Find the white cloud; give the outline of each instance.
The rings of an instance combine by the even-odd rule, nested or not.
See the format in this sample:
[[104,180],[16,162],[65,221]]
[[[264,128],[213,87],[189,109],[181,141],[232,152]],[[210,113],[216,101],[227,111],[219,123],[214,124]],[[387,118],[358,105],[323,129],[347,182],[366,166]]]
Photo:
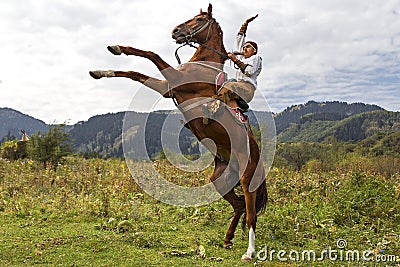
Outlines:
[[[151,75],[157,75],[157,69],[147,60],[135,57],[113,56],[106,50],[106,46],[114,44],[128,45],[157,53],[173,66],[177,64],[173,53],[177,47],[170,34],[173,27],[197,14],[201,8],[206,9],[209,1],[188,2],[183,0],[161,1],[109,1],[99,0],[82,2],[66,0],[55,1],[45,0],[30,0],[23,3],[12,1],[0,2],[0,48],[0,93],[0,106],[13,108],[48,122],[55,119],[60,122],[70,119],[72,123],[81,120],[86,120],[93,115],[125,110],[129,105],[131,97],[141,85],[128,80],[118,79],[106,79],[97,81],[90,78],[88,71],[94,69],[110,69],[135,70]],[[333,1],[323,0],[237,1],[213,2],[213,13],[223,30],[226,49],[232,50],[235,34],[245,19],[258,13],[259,17],[249,25],[248,38],[258,42],[263,60],[263,71],[259,78],[259,88],[267,98],[273,111],[278,112],[290,105],[312,100],[322,101],[327,100],[374,103],[391,110],[400,110],[400,10],[396,0],[379,1],[343,0]],[[188,60],[195,50],[184,47],[180,52],[181,60]],[[257,108],[259,101],[254,100],[251,105]]]

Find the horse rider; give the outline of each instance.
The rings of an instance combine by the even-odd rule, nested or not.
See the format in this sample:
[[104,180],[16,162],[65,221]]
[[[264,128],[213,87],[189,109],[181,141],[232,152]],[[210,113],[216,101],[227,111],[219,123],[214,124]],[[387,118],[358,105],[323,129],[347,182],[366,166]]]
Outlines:
[[262,58],[257,54],[258,50],[258,45],[253,41],[245,41],[246,33],[248,24],[259,16],[257,15],[246,20],[242,25],[236,37],[236,48],[238,52],[228,53],[228,57],[232,60],[237,67],[236,79],[229,79],[218,92],[218,98],[231,107],[234,108],[238,107],[246,112],[249,107],[247,103],[253,99],[255,91],[257,87],[257,78],[261,71],[262,67]]

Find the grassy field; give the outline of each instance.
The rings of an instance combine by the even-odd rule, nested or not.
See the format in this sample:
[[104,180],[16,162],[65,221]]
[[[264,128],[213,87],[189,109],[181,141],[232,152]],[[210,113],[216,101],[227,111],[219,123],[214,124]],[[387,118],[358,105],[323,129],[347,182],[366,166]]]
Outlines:
[[[209,205],[195,208],[184,208],[167,205],[153,199],[141,191],[133,177],[147,174],[145,169],[155,167],[177,183],[190,186],[206,183],[210,170],[197,174],[183,174],[163,162],[151,163],[138,162],[131,176],[124,161],[113,159],[104,160],[70,157],[65,164],[54,168],[43,169],[42,165],[29,160],[11,162],[0,160],[0,266],[251,266],[400,266],[400,174],[385,176],[371,172],[360,165],[342,167],[330,172],[307,169],[297,172],[275,168],[269,173],[267,180],[270,199],[265,213],[259,216],[256,232],[256,244],[259,258],[249,263],[241,262],[240,258],[247,248],[247,232],[237,229],[234,248],[230,251],[222,248],[224,236],[232,216],[232,209],[226,201],[220,200]],[[362,252],[367,250],[374,261],[346,260],[346,252]],[[306,257],[302,259],[302,251],[315,251],[316,259]],[[278,250],[287,252],[278,259]],[[325,250],[333,252],[330,256]]]

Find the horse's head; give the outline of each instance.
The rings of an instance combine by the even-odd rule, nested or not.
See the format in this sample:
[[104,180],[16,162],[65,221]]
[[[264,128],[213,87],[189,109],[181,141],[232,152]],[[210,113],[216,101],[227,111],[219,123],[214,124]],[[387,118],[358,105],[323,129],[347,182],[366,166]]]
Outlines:
[[197,15],[193,18],[175,27],[172,33],[172,38],[179,44],[190,42],[204,43],[209,40],[211,27],[215,20],[212,16],[212,6],[213,5],[209,4],[207,13],[200,10],[200,14]]

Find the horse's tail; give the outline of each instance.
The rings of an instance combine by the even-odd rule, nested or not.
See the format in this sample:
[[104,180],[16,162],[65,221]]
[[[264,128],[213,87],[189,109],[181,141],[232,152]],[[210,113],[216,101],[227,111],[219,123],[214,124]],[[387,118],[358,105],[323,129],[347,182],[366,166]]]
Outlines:
[[[261,184],[257,189],[256,200],[256,214],[263,213],[265,210],[268,198],[268,195],[266,185],[266,179],[265,170],[262,166],[262,160],[260,157],[258,163],[257,168],[261,167],[262,168],[262,172],[261,177],[263,180]],[[252,136],[254,137],[251,127],[248,127],[248,133],[249,137]],[[251,143],[249,140],[250,145],[251,147]]]
[[257,188],[256,203],[256,210],[257,214],[263,213],[265,210],[268,199],[268,194],[266,186],[266,181],[265,178],[261,185]]

